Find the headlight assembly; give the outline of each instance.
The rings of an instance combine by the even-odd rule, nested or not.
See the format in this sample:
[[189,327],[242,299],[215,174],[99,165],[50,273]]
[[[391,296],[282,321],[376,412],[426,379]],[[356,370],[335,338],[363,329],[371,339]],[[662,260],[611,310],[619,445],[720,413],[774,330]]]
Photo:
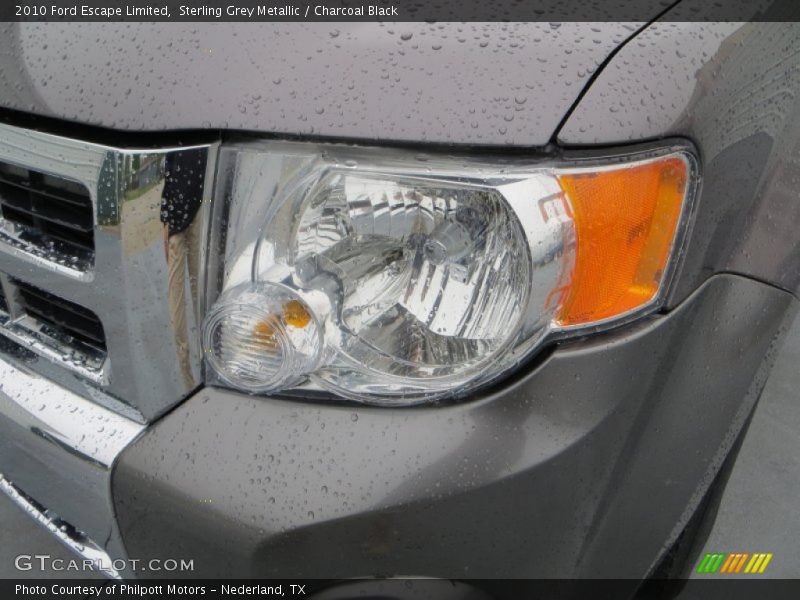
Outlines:
[[204,321],[203,338],[209,366],[223,383],[251,392],[275,392],[299,386],[326,390],[348,399],[378,404],[409,404],[447,396],[461,396],[511,370],[551,335],[614,324],[658,307],[688,218],[697,165],[689,151],[679,146],[605,160],[568,160],[528,164],[515,160],[485,162],[454,158],[431,159],[402,153],[334,146],[276,143],[228,149],[223,159],[230,204],[222,292]]

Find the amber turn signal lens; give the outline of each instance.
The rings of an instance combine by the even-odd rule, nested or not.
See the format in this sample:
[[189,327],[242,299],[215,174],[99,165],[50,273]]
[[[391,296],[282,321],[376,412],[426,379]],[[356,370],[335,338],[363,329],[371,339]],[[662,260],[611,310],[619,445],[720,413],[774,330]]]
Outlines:
[[559,326],[575,326],[617,317],[650,303],[658,294],[675,240],[686,194],[689,166],[685,158],[672,155],[640,164],[591,172],[572,172],[559,175],[559,181],[572,209],[576,236],[576,255],[571,280],[557,319]]
[[302,302],[295,300],[291,300],[283,305],[284,314],[283,315],[284,321],[290,326],[298,328],[304,328],[310,323],[312,317]]

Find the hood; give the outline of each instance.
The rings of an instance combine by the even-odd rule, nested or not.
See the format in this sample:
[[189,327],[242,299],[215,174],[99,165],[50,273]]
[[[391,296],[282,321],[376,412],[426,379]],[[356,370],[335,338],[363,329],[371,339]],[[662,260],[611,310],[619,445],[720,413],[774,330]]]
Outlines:
[[337,138],[491,145],[541,146],[547,143],[597,67],[643,23],[496,23],[157,23],[8,23],[0,25],[0,107],[119,130],[146,131],[212,128]]

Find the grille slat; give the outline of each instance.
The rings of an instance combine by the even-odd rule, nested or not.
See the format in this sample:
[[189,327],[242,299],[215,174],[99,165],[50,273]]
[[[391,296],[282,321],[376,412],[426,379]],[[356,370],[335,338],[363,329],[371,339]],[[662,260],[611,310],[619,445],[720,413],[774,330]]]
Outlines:
[[[86,208],[91,208],[91,201],[89,197],[66,189],[60,192],[56,191],[56,188],[43,183],[37,190],[29,182],[5,176],[0,170],[0,185],[16,188],[25,191],[33,191],[39,194],[77,207]],[[52,178],[45,175],[42,181],[45,181]],[[72,182],[64,180],[64,184],[71,184]]]
[[91,215],[83,214],[70,205],[60,206],[48,206],[43,204],[37,193],[8,194],[0,183],[0,204],[6,205],[17,211],[23,212],[33,217],[50,221],[64,227],[87,233],[93,229],[93,225],[91,221]]
[[102,323],[92,311],[18,280],[13,280],[13,284],[17,287],[21,310],[40,321],[71,337],[101,350],[106,350],[106,342]]
[[89,191],[80,183],[5,163],[0,163],[0,212],[7,221],[23,227],[32,242],[49,249],[54,244],[65,253],[69,254],[71,250],[77,249],[83,252],[94,250],[94,211]]
[[66,231],[62,228],[54,225],[49,225],[46,230],[46,237],[80,248],[87,251],[91,251],[94,249],[93,236],[90,232],[89,234],[78,235],[71,231]]

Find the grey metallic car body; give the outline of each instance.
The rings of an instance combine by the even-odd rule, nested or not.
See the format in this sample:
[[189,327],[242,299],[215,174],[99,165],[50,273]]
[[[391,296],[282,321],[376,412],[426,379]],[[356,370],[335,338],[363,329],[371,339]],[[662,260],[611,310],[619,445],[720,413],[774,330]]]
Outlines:
[[[118,532],[109,538],[108,551],[137,558],[190,556],[196,559],[197,576],[298,576],[336,578],[382,575],[448,577],[644,577],[650,574],[693,516],[753,409],[788,320],[795,312],[800,275],[797,186],[800,170],[798,25],[790,23],[665,23],[653,23],[634,35],[642,24],[402,25],[413,37],[406,43],[388,25],[176,26],[6,25],[0,41],[0,106],[17,111],[131,132],[185,129],[234,129],[266,134],[377,141],[498,146],[532,156],[591,146],[611,147],[672,136],[690,139],[702,161],[702,184],[690,243],[664,312],[614,331],[560,344],[544,352],[513,379],[464,403],[413,409],[382,409],[249,396],[213,388],[203,389],[151,424],[114,461],[110,488]],[[489,33],[490,47],[457,39],[471,25],[479,38]]]

